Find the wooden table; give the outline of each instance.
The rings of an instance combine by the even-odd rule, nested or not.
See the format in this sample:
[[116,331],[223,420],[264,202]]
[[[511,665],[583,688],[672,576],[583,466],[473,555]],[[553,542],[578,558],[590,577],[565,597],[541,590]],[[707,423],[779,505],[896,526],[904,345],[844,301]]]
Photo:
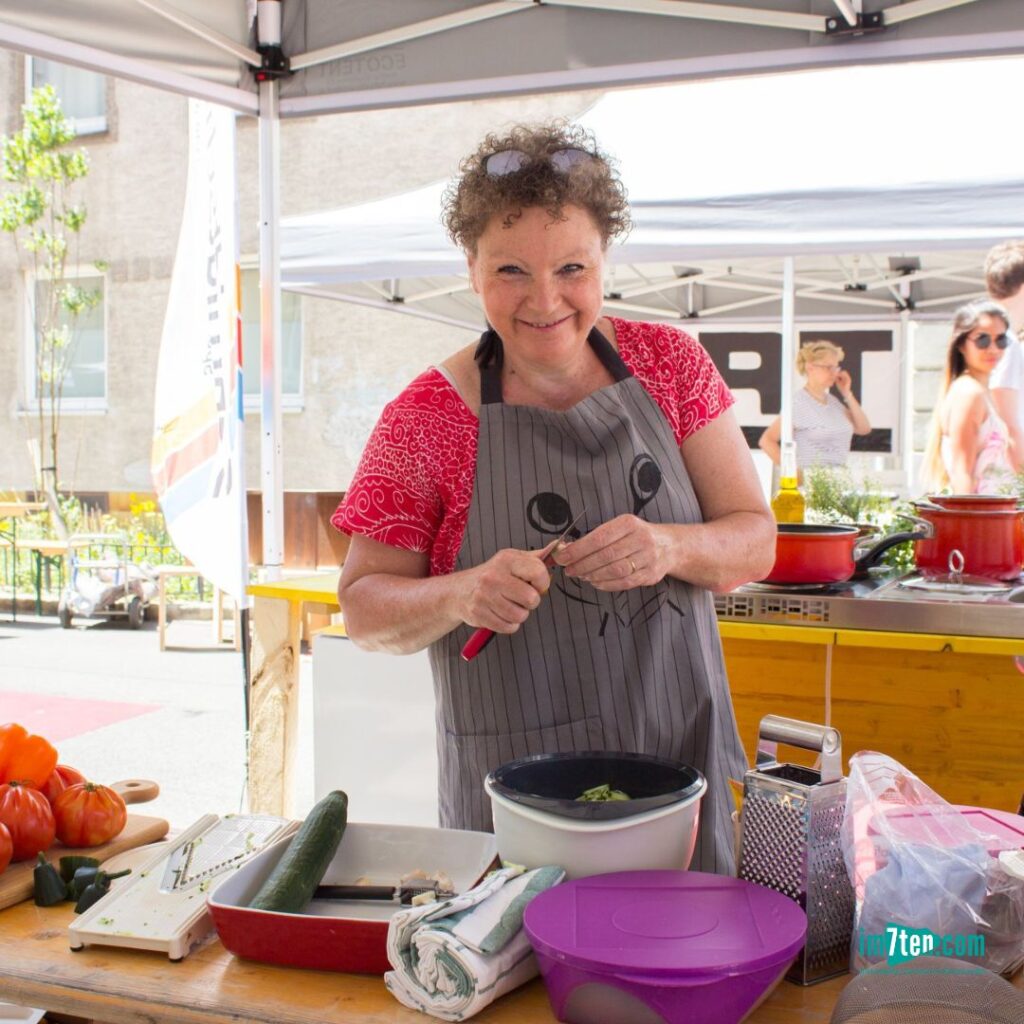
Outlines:
[[[167,611],[167,579],[193,576],[202,579],[202,570],[192,565],[161,565],[156,567],[158,583],[158,630],[159,648],[162,652],[167,649],[166,635],[168,618]],[[223,642],[223,608],[224,592],[214,586],[213,591],[213,628],[214,642],[218,645]],[[232,642],[235,651],[241,650],[241,637],[240,614],[237,602],[233,602],[234,630]]]
[[252,617],[252,643],[250,673],[250,739],[248,796],[250,812],[294,817],[294,769],[298,721],[299,661],[303,615],[308,611],[338,612],[337,587],[340,573],[335,571],[249,586],[248,591],[254,598]]
[[[380,977],[278,968],[235,959],[214,938],[177,964],[155,953],[92,946],[73,954],[67,946],[66,926],[73,916],[70,906],[39,908],[28,901],[0,912],[0,991],[4,1000],[111,1024],[343,1024],[421,1024],[430,1018],[402,1007],[386,990]],[[838,994],[849,979],[846,975],[806,989],[784,981],[744,1024],[826,1024]],[[473,1019],[481,1024],[554,1024],[543,983],[536,980],[494,1004]]]
[[[1024,747],[1021,743],[1021,723],[1024,719],[1024,680],[1012,657],[1024,651],[1022,637],[982,637],[908,633],[719,621],[734,708],[744,748],[752,755],[756,748],[759,721],[765,714],[772,713],[812,722],[829,722],[841,733],[844,762],[857,750],[877,750],[896,758],[950,803],[1017,811],[1024,791]],[[785,759],[800,760],[800,751],[783,748]]]
[[72,549],[87,547],[91,541],[85,540],[62,540],[51,538],[26,538],[17,540],[15,546],[16,550],[26,550],[32,552],[34,564],[36,616],[42,616],[42,578],[45,570],[48,590],[51,567],[57,566],[61,587],[65,578],[65,562]]
[[0,537],[9,540],[11,545],[13,563],[12,568],[12,621],[16,621],[17,605],[17,519],[28,514],[46,509],[46,504],[41,502],[15,502],[0,502],[0,522],[7,520],[10,524],[9,531],[0,530]]

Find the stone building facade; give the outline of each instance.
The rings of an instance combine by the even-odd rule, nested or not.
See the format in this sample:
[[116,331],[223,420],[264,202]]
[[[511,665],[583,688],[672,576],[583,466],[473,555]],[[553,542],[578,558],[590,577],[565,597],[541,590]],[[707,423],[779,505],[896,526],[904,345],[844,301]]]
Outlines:
[[[94,494],[150,491],[149,463],[154,385],[163,320],[182,212],[187,170],[187,100],[180,96],[109,77],[104,81],[106,129],[79,137],[92,166],[80,192],[89,212],[75,262],[95,278],[94,261],[104,260],[102,330],[106,349],[103,396],[66,402],[61,426],[61,475],[64,488]],[[284,481],[286,490],[339,491],[347,485],[366,437],[384,402],[420,371],[473,339],[465,330],[383,311],[303,296],[288,299],[292,320],[300,323],[299,393],[287,397],[283,419]],[[448,104],[288,121],[281,125],[281,204],[284,217],[376,199],[450,177],[485,132],[515,121],[575,115],[597,98],[593,92]],[[0,492],[33,490],[36,477],[30,445],[38,433],[30,393],[34,371],[26,298],[32,287],[9,239],[0,239],[0,474]],[[257,122],[241,116],[237,122],[237,158],[242,266],[255,269],[258,249]],[[0,125],[7,135],[18,130],[32,68],[26,57],[0,55]],[[250,488],[259,481],[258,407],[253,399],[247,412],[247,472]],[[258,369],[248,386],[258,389]],[[255,271],[246,280],[255,287]]]
[[[105,129],[81,136],[92,166],[81,193],[90,213],[76,258],[85,273],[96,259],[106,262],[101,327],[104,356],[102,397],[66,403],[61,432],[61,485],[80,494],[121,494],[150,491],[149,456],[152,428],[152,401],[160,339],[183,205],[187,167],[187,101],[182,97],[109,77],[100,84],[105,103]],[[409,316],[322,299],[292,296],[285,298],[286,332],[298,336],[298,351],[288,350],[283,423],[284,484],[287,491],[337,492],[346,488],[370,429],[384,403],[421,370],[474,339],[470,331]],[[395,195],[448,177],[485,132],[516,121],[577,114],[595,101],[594,93],[479,101],[285,121],[281,127],[281,203],[283,216],[308,213]],[[0,492],[33,490],[36,476],[30,445],[38,432],[30,395],[33,371],[26,299],[32,287],[6,239],[0,253]],[[938,319],[914,324],[912,445],[920,453],[937,391],[947,336],[946,320]],[[257,122],[241,116],[236,123],[241,256],[249,287],[255,289],[258,218]],[[9,53],[0,57],[0,125],[6,133],[17,131],[32,69],[30,59]],[[252,489],[259,481],[259,430],[257,397],[253,395],[247,414],[247,478]],[[885,465],[890,486],[900,477],[893,459]],[[247,389],[258,390],[258,371],[252,371]]]

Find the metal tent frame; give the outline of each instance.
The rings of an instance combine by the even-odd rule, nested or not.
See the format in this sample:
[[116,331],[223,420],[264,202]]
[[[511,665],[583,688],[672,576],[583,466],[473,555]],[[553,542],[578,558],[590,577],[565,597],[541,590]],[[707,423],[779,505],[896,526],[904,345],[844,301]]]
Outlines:
[[[264,563],[272,576],[283,563],[283,507],[279,357],[279,122],[280,118],[557,90],[600,88],[853,63],[895,62],[1024,52],[1024,5],[1013,0],[774,0],[770,8],[760,0],[490,0],[420,0],[416,3],[359,3],[340,0],[243,0],[214,4],[201,0],[0,0],[0,46],[212,101],[259,117],[260,193],[262,459]],[[792,346],[793,287],[784,287],[783,339]],[[787,283],[795,274],[789,257],[783,270]]]

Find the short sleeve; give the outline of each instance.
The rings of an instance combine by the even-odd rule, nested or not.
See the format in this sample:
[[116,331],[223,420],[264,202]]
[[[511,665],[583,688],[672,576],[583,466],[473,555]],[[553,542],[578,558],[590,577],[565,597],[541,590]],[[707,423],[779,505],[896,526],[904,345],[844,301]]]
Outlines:
[[612,318],[619,350],[625,362],[655,400],[667,417],[679,444],[706,426],[734,404],[735,399],[708,353],[698,341],[679,329],[667,324],[635,322]]
[[989,384],[991,389],[1009,389],[1019,391],[1024,390],[1024,346],[1019,341],[1011,340],[1010,345],[992,372]]
[[432,552],[449,502],[452,480],[458,476],[466,446],[466,432],[474,429],[475,420],[453,387],[434,369],[420,376],[393,401],[386,406],[367,443],[352,482],[330,522],[343,533],[362,535],[381,543],[416,552]]

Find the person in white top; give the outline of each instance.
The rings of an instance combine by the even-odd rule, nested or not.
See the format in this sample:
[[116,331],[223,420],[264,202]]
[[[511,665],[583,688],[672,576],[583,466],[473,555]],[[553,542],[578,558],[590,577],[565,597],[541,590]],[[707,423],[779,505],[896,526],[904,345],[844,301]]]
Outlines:
[[956,312],[947,357],[943,383],[935,409],[923,467],[924,482],[933,490],[951,489],[954,494],[997,494],[1007,491],[1012,484],[1013,474],[1008,455],[1009,441],[1007,428],[994,409],[989,390],[990,377],[1010,344],[1008,333],[1009,315],[999,304],[989,301],[979,301],[962,307]]
[[[829,341],[819,340],[802,345],[796,358],[796,369],[806,380],[805,386],[793,396],[793,438],[796,444],[798,465],[801,470],[817,465],[830,466],[845,466],[853,434],[864,435],[870,432],[871,427],[867,417],[853,393],[850,373],[842,369],[843,349]],[[759,446],[777,466],[780,461],[781,417],[777,417],[759,438]],[[834,386],[839,393],[840,398],[830,392]]]
[[[989,384],[993,403],[999,415],[1005,423],[1009,437],[1009,457],[1016,472],[1024,472],[1024,339],[1017,341],[1011,332],[1011,342],[1003,358],[992,373]],[[1024,241],[1019,240],[999,244],[988,252],[985,264],[986,285],[989,296],[1005,308],[1010,318],[1010,327],[1019,337],[1024,321]]]

